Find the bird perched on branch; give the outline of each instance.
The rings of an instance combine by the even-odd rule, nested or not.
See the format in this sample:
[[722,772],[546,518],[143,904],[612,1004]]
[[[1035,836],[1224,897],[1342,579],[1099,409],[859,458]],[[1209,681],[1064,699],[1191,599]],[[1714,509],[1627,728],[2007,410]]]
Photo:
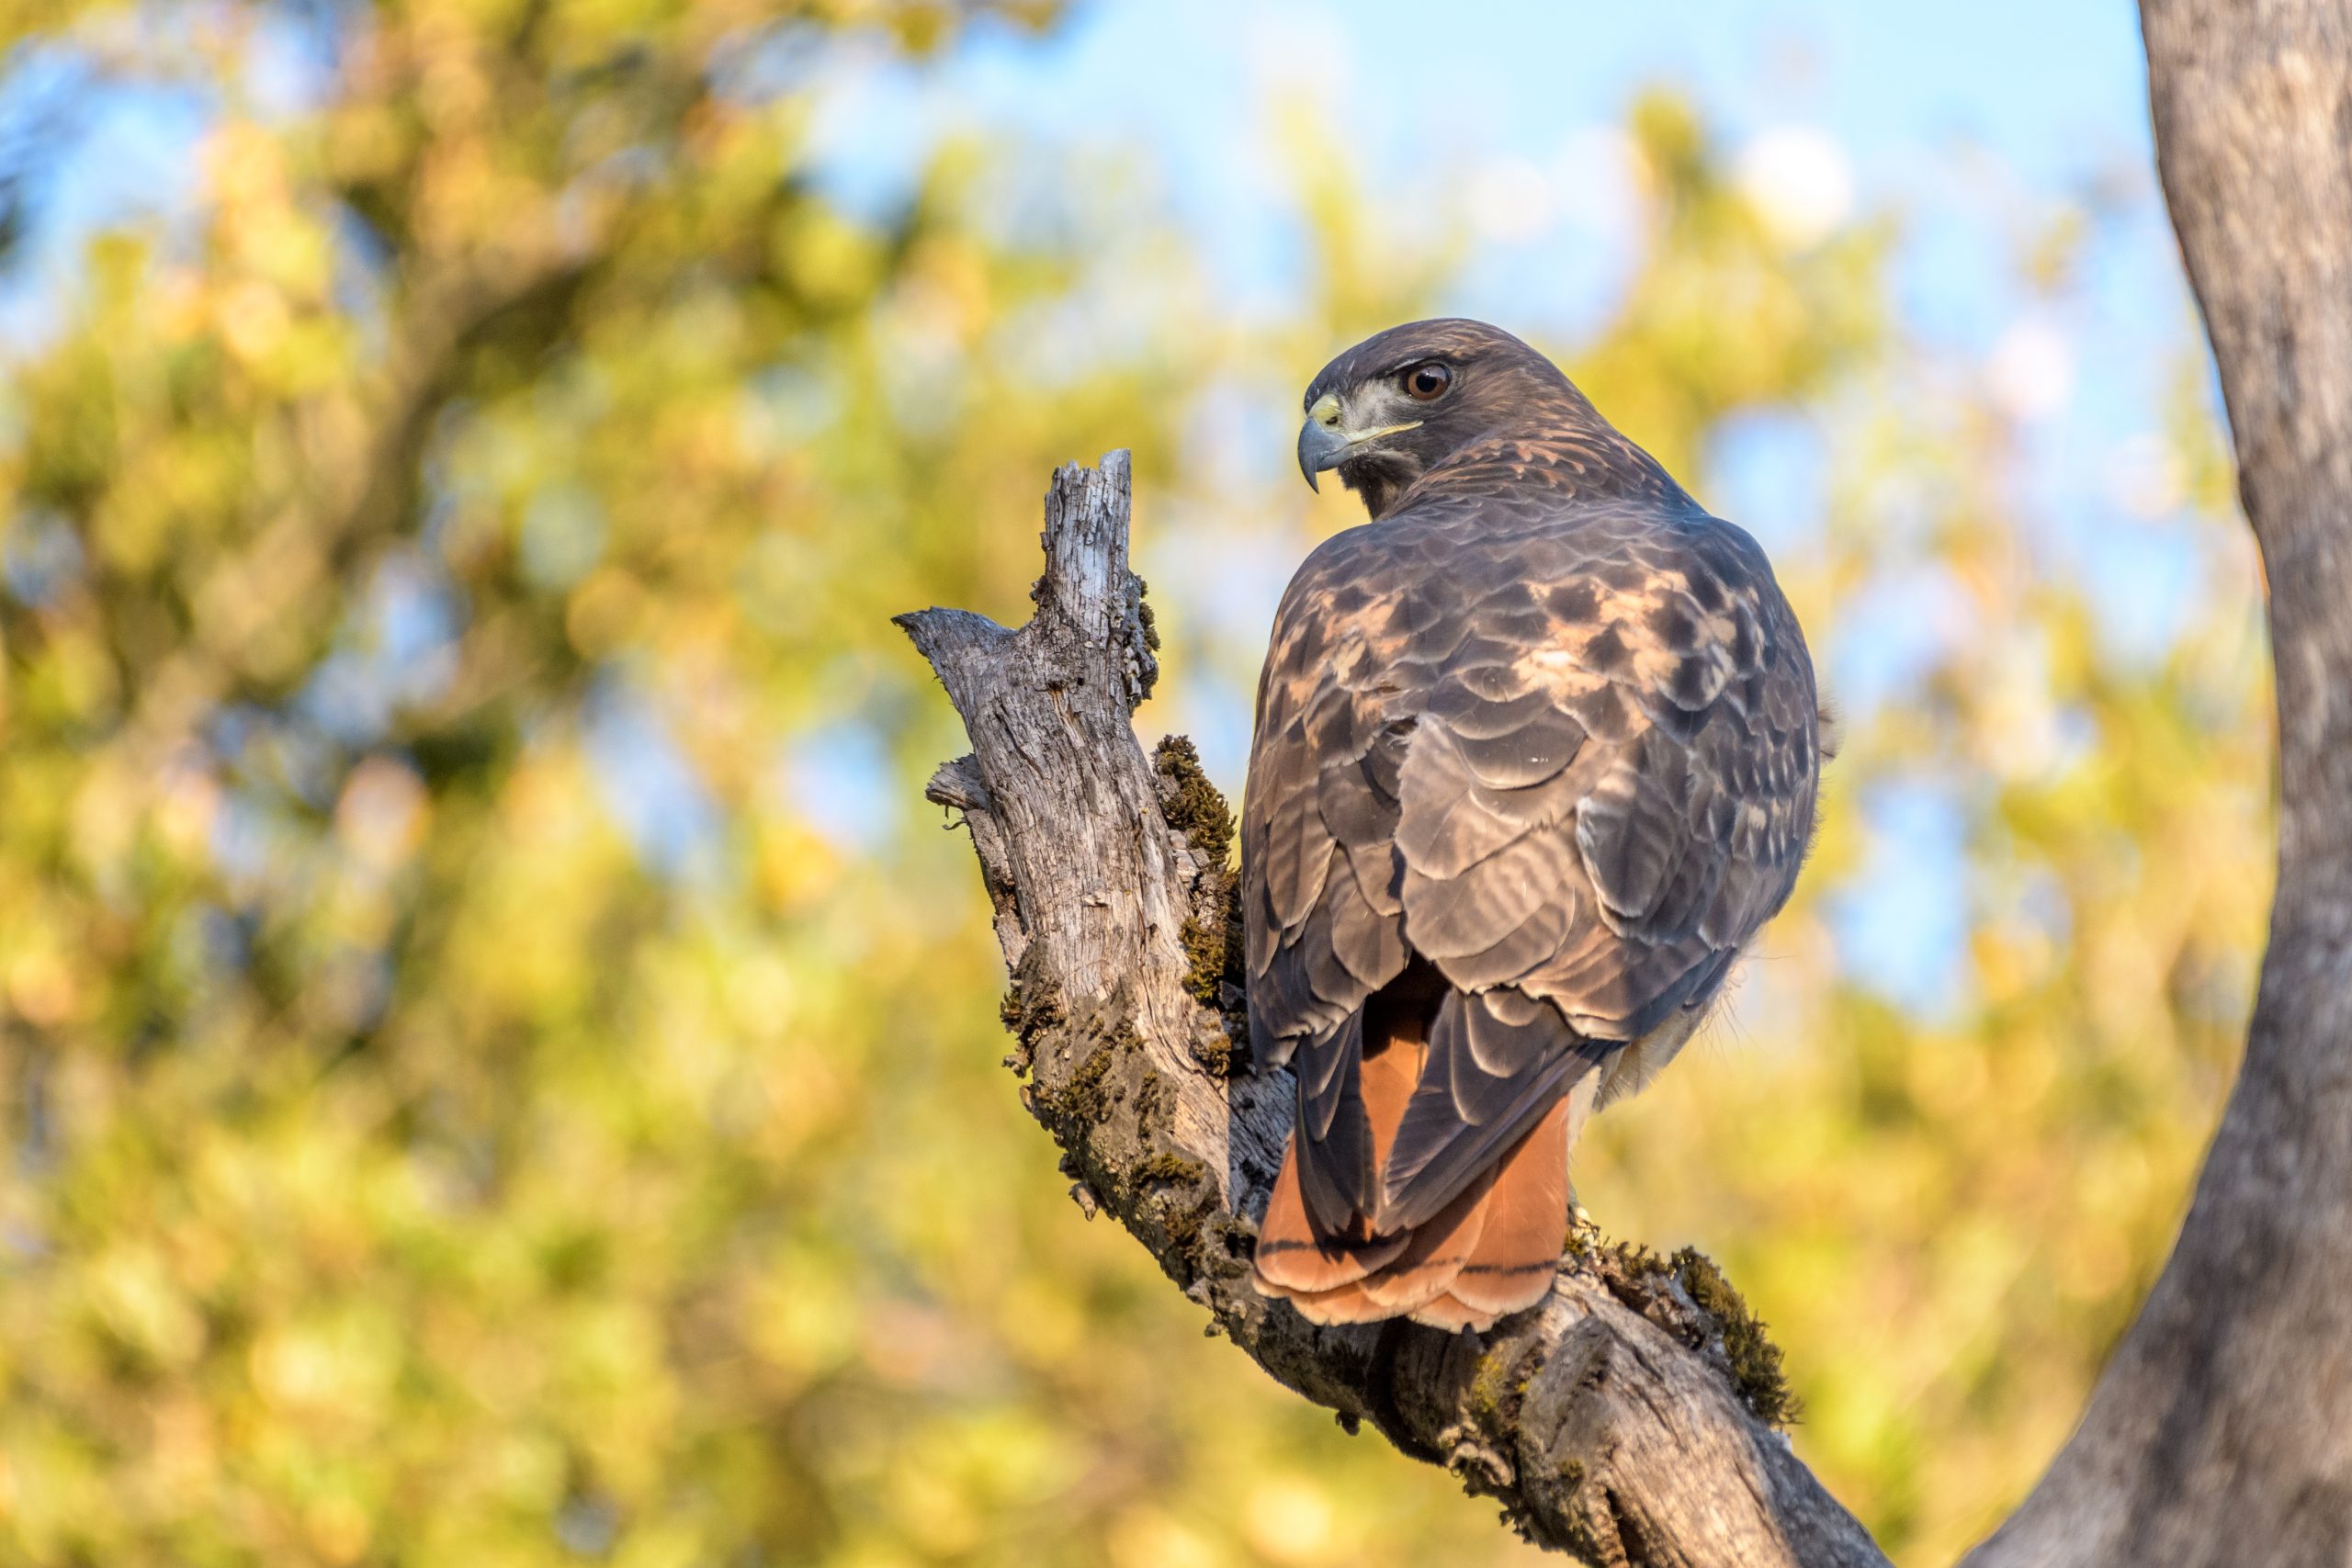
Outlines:
[[1555,1272],[1569,1216],[1568,1152],[1590,1111],[1640,1088],[1677,1053],[1720,994],[1738,953],[1789,897],[1813,830],[1823,730],[1807,647],[1762,551],[1746,532],[1710,515],[1533,348],[1482,322],[1442,319],[1384,331],[1330,362],[1308,387],[1297,453],[1307,483],[1333,468],[1371,515],[1311,553],[1283,596],[1260,689],[1242,830],[1249,1013],[1257,1060],[1296,1073],[1295,1127],[1255,1251],[1257,1285],[1323,1324],[1393,1318],[1476,1329],[1543,1299]]

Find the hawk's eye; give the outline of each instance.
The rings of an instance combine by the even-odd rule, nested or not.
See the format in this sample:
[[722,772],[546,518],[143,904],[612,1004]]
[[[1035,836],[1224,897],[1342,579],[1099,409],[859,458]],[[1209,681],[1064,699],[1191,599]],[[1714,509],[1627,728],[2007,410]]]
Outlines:
[[1450,386],[1452,378],[1450,370],[1442,363],[1429,362],[1413,367],[1405,372],[1402,378],[1403,388],[1408,396],[1418,400],[1432,400],[1442,395]]

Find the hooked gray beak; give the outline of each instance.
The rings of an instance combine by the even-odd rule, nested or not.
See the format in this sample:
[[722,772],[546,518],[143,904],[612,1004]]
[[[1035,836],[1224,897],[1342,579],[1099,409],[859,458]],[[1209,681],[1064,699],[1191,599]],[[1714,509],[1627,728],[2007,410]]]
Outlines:
[[1327,393],[1311,408],[1298,437],[1297,455],[1301,472],[1312,490],[1320,491],[1316,476],[1342,463],[1355,447],[1379,437],[1419,427],[1419,420],[1359,431],[1350,431],[1343,426],[1340,404],[1336,394]]
[[1352,445],[1337,428],[1336,418],[1329,424],[1309,416],[1301,428],[1296,447],[1300,469],[1311,491],[1320,491],[1317,475],[1334,467],[1342,461]]

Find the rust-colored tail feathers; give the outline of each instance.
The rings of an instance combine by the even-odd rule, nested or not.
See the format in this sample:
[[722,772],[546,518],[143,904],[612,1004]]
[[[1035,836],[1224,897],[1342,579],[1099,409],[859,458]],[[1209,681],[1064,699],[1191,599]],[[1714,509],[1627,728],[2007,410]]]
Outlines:
[[[1326,1324],[1371,1322],[1401,1316],[1451,1330],[1486,1328],[1499,1317],[1532,1305],[1546,1294],[1556,1269],[1568,1222],[1567,1154],[1591,1097],[1595,1075],[1586,1075],[1519,1141],[1425,1224],[1387,1236],[1317,1234],[1300,1187],[1295,1133],[1285,1153],[1255,1252],[1256,1285],[1265,1294],[1289,1298],[1309,1321]],[[1428,1053],[1421,1019],[1397,1018],[1381,1043],[1367,1038],[1359,1082],[1373,1136],[1374,1169],[1382,1168]]]

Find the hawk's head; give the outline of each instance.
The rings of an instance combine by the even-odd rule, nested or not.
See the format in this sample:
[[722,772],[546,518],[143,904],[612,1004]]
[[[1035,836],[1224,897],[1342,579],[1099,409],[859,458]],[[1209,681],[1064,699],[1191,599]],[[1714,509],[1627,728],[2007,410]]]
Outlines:
[[1297,449],[1301,469],[1312,488],[1319,472],[1336,468],[1344,484],[1363,497],[1373,518],[1380,518],[1413,481],[1468,445],[1518,429],[1534,431],[1589,408],[1558,369],[1528,344],[1498,328],[1466,319],[1441,319],[1400,325],[1373,336],[1329,362],[1310,383]]

